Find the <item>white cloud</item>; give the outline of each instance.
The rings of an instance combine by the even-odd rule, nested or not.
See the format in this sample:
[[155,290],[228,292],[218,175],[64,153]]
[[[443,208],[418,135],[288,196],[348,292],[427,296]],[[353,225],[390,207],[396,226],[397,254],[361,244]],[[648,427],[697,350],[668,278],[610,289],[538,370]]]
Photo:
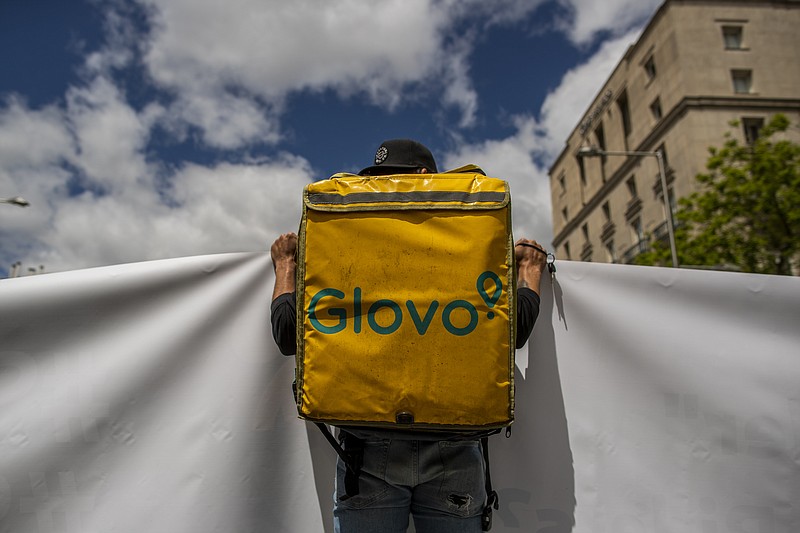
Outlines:
[[[478,0],[387,0],[380,2],[298,0],[291,2],[272,0],[138,0],[145,6],[154,29],[140,46],[144,51],[144,63],[154,83],[176,94],[176,104],[169,109],[170,126],[177,131],[182,123],[198,127],[205,143],[219,148],[235,148],[254,141],[273,143],[281,140],[280,121],[284,99],[293,92],[334,89],[342,98],[365,97],[371,103],[391,109],[423,92],[437,94],[442,104],[460,110],[460,128],[473,127],[480,102],[469,74],[469,56],[478,39],[456,32],[482,32],[495,25],[511,25],[527,19],[546,0],[500,0],[491,3]],[[559,0],[569,13],[559,26],[573,42],[585,46],[603,31],[617,37],[643,21],[661,0],[610,0],[602,3],[591,0]],[[129,33],[119,16],[110,18],[108,24],[117,44]],[[123,56],[124,47],[112,46],[114,57]]]
[[[206,144],[230,149],[253,141],[274,142],[280,140],[279,120],[285,97],[293,92],[333,89],[343,98],[364,97],[373,104],[393,109],[405,100],[416,98],[420,92],[436,94],[444,106],[453,106],[461,112],[460,127],[473,126],[479,102],[469,74],[468,58],[477,39],[453,33],[467,19],[481,32],[492,25],[518,23],[546,0],[501,0],[489,3],[479,0],[386,0],[379,2],[298,0],[290,2],[279,0],[139,0],[146,8],[154,28],[145,45],[144,63],[154,83],[178,96],[175,106],[170,109],[173,129],[179,120],[199,128]],[[112,18],[109,24],[118,36],[124,27]]]
[[566,140],[580,118],[586,111],[598,92],[626,51],[637,39],[640,29],[636,29],[623,36],[603,43],[597,52],[585,62],[567,71],[563,77],[559,86],[547,95],[540,111],[540,119],[543,132],[541,149],[550,162],[560,153]]
[[4,102],[4,107],[0,109],[0,159],[3,163],[3,168],[22,168],[44,164],[58,164],[63,154],[73,148],[72,140],[65,126],[63,112],[57,106],[48,106],[34,112],[28,109],[25,102],[19,98],[11,97]]
[[454,19],[472,18],[480,21],[485,27],[514,24],[524,20],[548,0],[494,0],[490,2],[483,0],[440,0],[441,7]]
[[149,0],[157,25],[145,60],[155,80],[165,86],[181,88],[201,85],[222,87],[234,83],[268,99],[280,98],[291,90],[322,88],[332,85],[346,87],[367,78],[377,78],[383,81],[385,91],[397,91],[392,82],[422,79],[433,67],[435,59],[428,54],[437,49],[440,37],[437,32],[444,20],[442,14],[427,2],[395,0],[368,4],[347,0],[323,2],[300,0],[294,2],[253,0],[233,0],[223,3],[212,0]]
[[207,249],[223,246],[229,250],[265,250],[277,234],[296,230],[300,219],[303,187],[312,181],[312,171],[307,161],[298,157],[285,154],[275,159],[256,161],[246,164],[234,164],[224,163],[211,168],[190,164],[175,175],[171,197],[179,203],[183,226],[194,228],[194,233],[189,242],[194,241],[193,249]]
[[520,116],[516,120],[516,134],[501,140],[491,140],[475,144],[462,145],[443,158],[443,168],[451,168],[470,163],[478,164],[488,175],[509,181],[512,195],[512,212],[514,233],[517,238],[522,237],[533,238],[546,246],[552,236],[549,189],[546,171],[535,163],[533,155],[537,150],[540,135],[535,119]]
[[[146,0],[155,24],[144,59],[152,79],[159,85],[179,93],[176,115],[203,130],[208,144],[229,147],[255,140],[272,142],[278,139],[276,123],[284,98],[293,91],[334,89],[343,97],[365,95],[372,103],[392,108],[405,99],[409,85],[446,76],[454,88],[442,96],[445,103],[455,105],[463,110],[465,123],[470,123],[475,106],[475,95],[465,71],[462,50],[451,49],[443,40],[449,19],[446,12],[435,2],[395,0],[373,3],[344,0],[329,1],[233,0],[223,3],[213,0]],[[271,116],[255,117],[257,103],[262,104],[261,111]]]
[[462,116],[458,126],[463,128],[474,125],[478,106],[478,96],[472,86],[469,76],[469,65],[468,56],[470,52],[470,39],[468,35],[466,38],[457,39],[451,49],[450,57],[446,63],[445,72],[443,78],[445,85],[443,99],[444,103],[454,105],[462,109]]
[[204,143],[212,147],[226,149],[234,149],[255,142],[275,143],[279,140],[277,119],[264,111],[260,105],[250,98],[238,97],[224,91],[216,94],[211,90],[201,87],[196,89],[188,88],[180,93],[169,114],[163,117],[162,123],[169,131],[178,132],[182,130],[184,124],[195,126],[202,132]]
[[469,163],[479,164],[487,174],[509,181],[513,200],[512,212],[515,236],[533,238],[546,245],[552,237],[551,206],[549,179],[547,174],[550,164],[563,148],[565,140],[589,105],[603,82],[607,79],[627,48],[637,38],[638,30],[617,39],[604,43],[596,54],[584,63],[568,71],[563,77],[559,86],[547,95],[541,109],[539,122],[528,116],[518,116],[514,118],[515,134],[503,139],[486,141],[474,144],[462,144],[444,157],[444,167],[450,168]]
[[100,186],[110,191],[116,189],[122,190],[138,182],[147,187],[152,187],[151,177],[144,159],[143,149],[148,138],[153,118],[150,113],[139,114],[127,104],[115,84],[104,77],[98,77],[84,87],[70,89],[67,94],[67,118],[78,148],[69,160],[81,170],[89,186]]
[[[281,138],[280,121],[285,98],[294,92],[334,89],[342,98],[365,97],[371,103],[391,109],[422,94],[437,94],[443,105],[460,110],[459,128],[473,127],[480,102],[469,74],[469,56],[476,41],[475,36],[455,34],[465,27],[480,33],[493,25],[518,23],[536,10],[545,0],[504,0],[488,3],[477,0],[389,0],[375,3],[350,0],[313,1],[251,0],[138,0],[146,8],[153,30],[137,42],[123,15],[112,10],[107,23],[110,40],[106,60],[96,54],[90,64],[118,64],[130,55],[129,48],[143,49],[143,62],[152,80],[176,98],[162,118],[170,131],[179,132],[189,125],[198,128],[203,143],[228,150],[256,142],[277,143]],[[600,4],[586,0],[561,0],[570,14],[561,27],[576,43],[586,44],[600,31],[623,32],[652,11],[656,1],[613,0]],[[120,2],[118,9],[123,13],[129,8]]]
[[569,12],[567,19],[561,22],[561,28],[574,43],[581,45],[587,44],[594,40],[598,34],[607,32],[616,37],[628,32],[634,27],[638,27],[650,17],[663,0],[558,0]]
[[[11,99],[0,111],[0,177],[3,188],[30,199],[33,207],[23,212],[2,211],[3,218],[17,217],[3,225],[2,265],[18,260],[55,270],[230,250],[265,249],[275,234],[296,229],[302,186],[312,180],[308,162],[288,154],[271,159],[204,167],[187,163],[173,173],[146,158],[147,143],[155,123],[179,133],[187,124],[200,128],[208,145],[229,149],[257,141],[273,142],[279,138],[277,122],[283,98],[291,91],[332,87],[343,95],[366,94],[378,105],[395,106],[407,95],[403,89],[429,78],[447,78],[450,91],[442,94],[443,103],[462,107],[465,125],[474,120],[477,98],[470,84],[466,57],[470,50],[466,40],[444,43],[442,28],[449,22],[442,3],[392,1],[373,6],[345,0],[325,4],[239,1],[234,5],[213,2],[155,1],[147,3],[159,26],[151,36],[137,35],[125,3],[112,4],[106,20],[107,46],[85,57],[83,84],[68,89],[64,105],[35,110]],[[139,50],[146,51],[145,60],[152,78],[177,96],[168,108],[155,103],[136,111],[113,78],[115,71],[130,65]]]
[[287,156],[275,160],[254,162],[247,164],[223,164],[213,167],[189,165],[175,173],[169,199],[160,199],[154,190],[96,197],[86,194],[66,200],[53,211],[51,225],[40,237],[43,246],[24,260],[25,264],[45,264],[51,271],[56,264],[61,269],[233,251],[267,251],[272,238],[280,232],[295,231],[300,215],[300,202],[302,187],[309,182],[309,168],[304,160]]
[[73,155],[76,147],[66,125],[64,113],[54,105],[33,112],[20,100],[10,99],[5,102],[5,107],[0,107],[0,197],[22,196],[34,206],[23,209],[0,206],[0,240],[3,252],[10,257],[2,257],[4,266],[17,260],[31,244],[37,233],[47,222],[47,212],[36,206],[46,206],[51,202],[68,196],[65,184],[70,174],[61,168],[62,163]]
[[[166,177],[163,169],[145,161],[145,147],[152,125],[162,111],[155,105],[138,112],[125,102],[122,92],[101,75],[82,87],[69,90],[63,110],[53,106],[33,111],[19,101],[10,99],[0,111],[0,186],[11,195],[20,195],[31,201],[31,208],[0,210],[0,237],[3,243],[0,262],[5,267],[20,259],[25,266],[44,265],[48,271],[198,254],[248,250],[267,250],[270,239],[277,233],[294,230],[299,219],[302,186],[311,181],[311,168],[304,159],[289,155],[234,164],[224,163],[209,167],[188,164]],[[158,174],[171,186],[166,189],[155,179]]]

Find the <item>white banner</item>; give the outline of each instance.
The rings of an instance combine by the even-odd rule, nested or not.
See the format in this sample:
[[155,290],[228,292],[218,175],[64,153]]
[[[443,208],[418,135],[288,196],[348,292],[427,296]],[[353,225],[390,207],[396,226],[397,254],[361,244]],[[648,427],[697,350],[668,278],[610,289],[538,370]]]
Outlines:
[[[335,454],[315,428],[297,419],[290,390],[295,360],[281,356],[272,342],[268,320],[273,271],[266,254],[227,254],[134,264],[0,281],[0,533],[217,532],[330,531]],[[686,270],[560,262],[556,280],[543,283],[542,311],[528,349],[518,351],[517,418],[511,439],[492,438],[492,478],[501,500],[492,531],[559,532],[604,532],[793,533],[800,529],[800,279]]]

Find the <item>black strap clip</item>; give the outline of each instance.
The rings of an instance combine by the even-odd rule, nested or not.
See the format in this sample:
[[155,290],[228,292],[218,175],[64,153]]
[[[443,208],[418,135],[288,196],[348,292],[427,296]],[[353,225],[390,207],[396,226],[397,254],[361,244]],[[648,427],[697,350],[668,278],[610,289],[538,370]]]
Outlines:
[[482,513],[481,518],[482,531],[490,531],[492,524],[493,509],[496,510],[499,508],[499,499],[497,494],[495,491],[491,491],[488,496],[487,503]]
[[546,261],[547,265],[547,268],[550,274],[554,274],[556,272],[555,259],[555,255],[552,253],[547,253],[547,257]]
[[547,268],[550,274],[554,274],[556,272],[555,259],[555,254],[548,252],[541,248],[537,246],[524,242],[520,242],[515,245],[527,246],[534,249],[546,255],[546,260]]

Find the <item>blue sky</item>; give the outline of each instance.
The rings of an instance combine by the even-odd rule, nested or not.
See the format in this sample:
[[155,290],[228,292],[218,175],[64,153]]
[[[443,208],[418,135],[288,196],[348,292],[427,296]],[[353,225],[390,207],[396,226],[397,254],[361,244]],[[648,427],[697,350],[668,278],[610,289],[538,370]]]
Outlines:
[[548,243],[552,237],[547,169],[603,82],[660,3],[656,0],[391,0],[387,1],[171,0],[0,0],[0,197],[23,196],[32,203],[28,209],[0,204],[0,274],[15,262],[52,271],[208,253],[265,250],[277,234],[297,229],[302,186],[340,171],[354,172],[368,165],[382,139],[412,137],[430,146],[442,170],[472,162],[511,183],[515,234]]

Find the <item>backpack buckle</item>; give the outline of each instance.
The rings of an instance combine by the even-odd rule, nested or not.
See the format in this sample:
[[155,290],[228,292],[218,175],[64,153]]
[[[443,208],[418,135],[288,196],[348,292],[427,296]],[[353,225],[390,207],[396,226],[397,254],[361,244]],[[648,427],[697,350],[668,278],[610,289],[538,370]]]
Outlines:
[[413,413],[406,411],[401,411],[396,414],[396,423],[402,425],[411,425],[414,421],[414,417]]

